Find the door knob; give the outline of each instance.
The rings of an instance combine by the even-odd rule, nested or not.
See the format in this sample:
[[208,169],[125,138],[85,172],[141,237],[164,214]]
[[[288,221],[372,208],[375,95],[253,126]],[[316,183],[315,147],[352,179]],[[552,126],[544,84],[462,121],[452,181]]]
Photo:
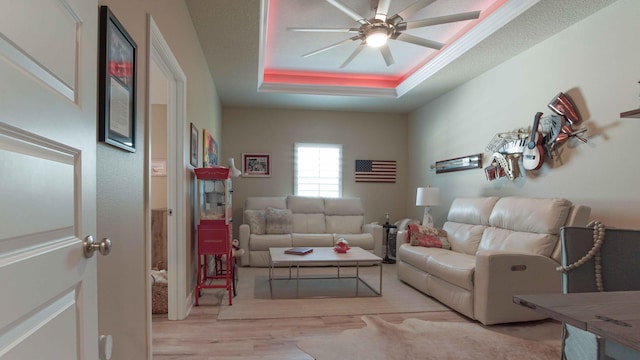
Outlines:
[[101,255],[105,256],[109,254],[111,250],[112,245],[111,240],[107,238],[103,238],[100,243],[96,243],[95,239],[90,235],[85,237],[83,244],[83,248],[84,254],[86,258],[91,258],[97,249]]

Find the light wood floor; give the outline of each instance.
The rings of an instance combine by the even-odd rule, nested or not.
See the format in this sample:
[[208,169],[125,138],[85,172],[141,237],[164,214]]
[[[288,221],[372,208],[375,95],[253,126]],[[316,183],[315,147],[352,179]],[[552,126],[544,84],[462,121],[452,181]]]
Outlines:
[[[227,359],[232,360],[246,359],[275,360],[313,360],[310,356],[298,349],[296,345],[299,338],[314,335],[338,334],[347,329],[361,328],[365,326],[359,316],[344,316],[254,320],[227,320],[217,321],[218,306],[202,305],[194,308],[188,318],[182,321],[168,321],[165,315],[153,315],[153,358],[157,360],[179,359],[184,360]],[[438,321],[469,321],[451,310],[423,313],[384,314],[379,317],[393,323],[399,323],[408,318]]]

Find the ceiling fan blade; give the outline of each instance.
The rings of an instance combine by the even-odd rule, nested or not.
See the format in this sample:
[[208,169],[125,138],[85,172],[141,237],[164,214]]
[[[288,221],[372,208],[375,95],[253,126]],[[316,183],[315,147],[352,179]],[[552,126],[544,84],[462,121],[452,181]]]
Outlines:
[[387,66],[387,67],[393,65],[394,63],[394,59],[390,51],[388,44],[385,44],[379,48],[380,51],[384,59]]
[[350,55],[342,64],[340,67],[340,68],[344,68],[364,49],[364,42],[354,49],[354,50]]
[[418,37],[404,33],[401,33],[394,39],[430,48],[437,50],[440,50],[445,44],[439,42],[426,39]]
[[375,19],[385,21],[387,18],[391,0],[379,0],[376,9]]
[[434,0],[419,0],[413,4],[403,10],[392,16],[390,20],[394,23],[397,23],[406,19],[420,10],[436,1]]
[[335,7],[350,17],[354,20],[361,24],[369,24],[369,21],[364,17],[359,14],[354,10],[339,0],[326,0],[326,3],[327,2]]
[[330,45],[311,52],[306,54],[302,55],[302,57],[309,57],[317,54],[334,48],[344,43],[351,41],[357,40],[360,38],[358,37],[352,37]]
[[402,26],[400,23],[400,28],[409,29],[419,28],[429,26],[442,24],[463,21],[468,20],[475,19],[479,18],[480,11],[474,11],[472,12],[462,13],[450,15],[419,20],[406,22],[406,25]]
[[287,27],[288,32],[289,31],[300,32],[328,32],[335,33],[333,32],[346,33],[358,33],[360,29],[356,28],[313,28],[291,27]]

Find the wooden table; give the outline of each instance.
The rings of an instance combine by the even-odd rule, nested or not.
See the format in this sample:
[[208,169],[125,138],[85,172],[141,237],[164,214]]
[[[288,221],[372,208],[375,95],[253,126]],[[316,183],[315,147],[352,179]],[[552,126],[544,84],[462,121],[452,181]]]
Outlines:
[[640,291],[621,291],[619,292],[607,292],[585,293],[554,294],[518,295],[513,297],[514,303],[528,307],[555,319],[592,333],[636,351],[640,351]]

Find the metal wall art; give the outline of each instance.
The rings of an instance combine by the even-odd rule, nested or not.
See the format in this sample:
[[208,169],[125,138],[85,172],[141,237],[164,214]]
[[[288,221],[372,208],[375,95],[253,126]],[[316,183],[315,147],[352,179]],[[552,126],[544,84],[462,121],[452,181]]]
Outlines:
[[457,171],[473,169],[482,167],[482,154],[476,154],[444,160],[438,161],[433,165],[431,165],[431,169],[436,169],[436,174]]
[[558,147],[571,138],[575,138],[586,144],[587,140],[581,136],[587,129],[574,129],[573,125],[577,124],[581,119],[576,107],[568,96],[561,92],[554,97],[547,105],[555,114],[544,116],[542,112],[536,113],[530,131],[520,129],[513,132],[505,132],[496,134],[484,150],[493,154],[491,164],[484,169],[488,181],[492,181],[504,177],[513,180],[528,171],[534,171],[541,168],[546,158],[553,158],[557,153]]

